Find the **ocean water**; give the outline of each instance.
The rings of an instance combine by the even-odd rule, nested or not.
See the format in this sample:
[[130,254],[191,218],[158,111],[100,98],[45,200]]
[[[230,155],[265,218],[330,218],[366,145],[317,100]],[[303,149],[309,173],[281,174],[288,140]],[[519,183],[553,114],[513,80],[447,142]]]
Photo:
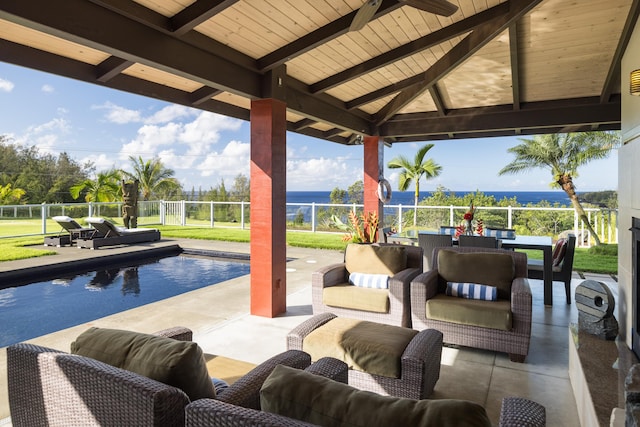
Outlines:
[[[519,192],[497,191],[483,191],[485,195],[493,196],[498,200],[515,197],[520,204],[525,205],[529,203],[536,203],[545,200],[552,204],[558,202],[563,205],[570,206],[570,200],[564,191],[525,191]],[[287,203],[330,203],[330,191],[289,191],[287,194]],[[409,191],[402,192],[393,190],[390,205],[413,205],[414,201],[414,191]],[[419,201],[429,196],[433,193],[428,191],[421,191]],[[468,193],[467,191],[454,191],[455,195],[461,197]]]

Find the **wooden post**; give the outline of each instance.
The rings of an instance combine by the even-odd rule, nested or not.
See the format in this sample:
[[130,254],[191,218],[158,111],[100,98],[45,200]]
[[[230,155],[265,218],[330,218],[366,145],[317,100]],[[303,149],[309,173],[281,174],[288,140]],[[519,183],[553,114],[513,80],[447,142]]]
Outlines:
[[250,262],[251,272],[251,314],[267,317],[273,317],[286,311],[286,104],[281,101],[273,99],[263,99],[251,101],[251,170],[250,174],[251,208],[250,214],[251,224],[251,258]]
[[377,193],[378,183],[384,177],[383,173],[384,169],[383,142],[378,136],[368,136],[364,138],[364,212],[376,211],[380,220],[380,227],[382,227],[383,221],[383,204],[379,199]]

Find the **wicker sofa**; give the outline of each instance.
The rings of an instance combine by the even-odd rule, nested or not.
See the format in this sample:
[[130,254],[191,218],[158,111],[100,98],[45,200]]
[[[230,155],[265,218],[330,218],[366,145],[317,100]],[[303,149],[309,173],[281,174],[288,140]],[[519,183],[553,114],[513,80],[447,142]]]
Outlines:
[[[528,353],[531,334],[532,304],[532,296],[527,277],[527,256],[523,253],[499,249],[467,247],[435,248],[433,255],[433,269],[418,276],[411,282],[411,302],[412,324],[414,329],[435,329],[442,332],[444,343],[478,348],[508,353],[510,360],[523,363]],[[445,295],[445,291],[447,278],[442,276],[444,271],[458,278],[460,282],[470,282],[484,285],[495,270],[494,263],[498,260],[504,260],[505,255],[512,258],[512,280],[508,289],[498,294],[498,301],[479,301],[460,298]],[[476,313],[484,313],[490,316],[496,315],[491,311],[499,309],[505,311],[508,318],[509,326],[502,329],[463,323],[459,321],[445,320],[432,318],[429,313],[433,313],[433,307],[438,307],[446,316],[455,318],[461,312],[460,317],[470,318]],[[450,265],[451,261],[446,265],[440,264],[442,251],[457,254],[480,254],[471,265]],[[436,301],[440,306],[429,307],[430,301]]]
[[[56,426],[183,426],[185,421],[185,407],[191,401],[182,390],[124,369],[120,369],[91,358],[25,343],[20,343],[7,347],[7,368],[10,412],[13,425],[24,427],[51,425]],[[311,363],[310,356],[300,351],[288,351],[277,355],[257,366],[230,386],[217,394],[216,399],[251,408],[259,408],[259,387],[276,365],[283,364],[301,369],[308,367]],[[193,334],[188,328],[177,327],[156,333],[157,335],[190,342]]]
[[[329,425],[369,426],[376,425],[421,425],[455,426],[468,425],[490,427],[491,423],[484,409],[479,405],[468,401],[448,399],[438,400],[417,400],[378,395],[371,392],[358,390],[346,384],[347,364],[334,358],[323,358],[302,372],[279,367],[260,384],[262,391],[262,401],[268,408],[254,409],[215,399],[200,399],[186,406],[186,427],[235,427],[239,426],[274,427]],[[542,427],[546,425],[546,412],[543,406],[530,400],[516,397],[508,397],[502,400],[499,427]]]
[[[312,306],[314,315],[330,312],[339,316],[382,323],[397,326],[410,327],[411,322],[409,290],[411,280],[423,271],[423,250],[418,246],[377,243],[370,245],[349,244],[346,249],[344,262],[326,266],[312,273]],[[352,285],[349,280],[350,273],[361,273],[386,274],[391,276],[388,280],[388,289],[370,289]],[[402,258],[403,262],[389,262],[389,253],[394,253]]]

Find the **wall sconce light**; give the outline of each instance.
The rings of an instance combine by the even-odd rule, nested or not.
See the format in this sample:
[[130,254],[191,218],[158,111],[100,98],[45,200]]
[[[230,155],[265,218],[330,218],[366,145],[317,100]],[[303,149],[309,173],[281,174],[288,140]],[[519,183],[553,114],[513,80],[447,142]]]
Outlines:
[[640,96],[640,69],[639,69],[632,71],[630,75],[630,94],[633,95]]

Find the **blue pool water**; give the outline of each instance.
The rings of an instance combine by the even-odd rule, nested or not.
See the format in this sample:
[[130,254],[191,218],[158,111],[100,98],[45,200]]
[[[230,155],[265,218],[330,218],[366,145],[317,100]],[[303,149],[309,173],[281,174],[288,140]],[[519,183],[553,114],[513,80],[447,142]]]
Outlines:
[[106,269],[77,274],[66,274],[49,280],[22,286],[0,289],[0,347],[6,346],[133,308],[237,277],[249,274],[249,263],[218,258],[194,257],[180,255],[129,263],[125,266],[114,266]]

